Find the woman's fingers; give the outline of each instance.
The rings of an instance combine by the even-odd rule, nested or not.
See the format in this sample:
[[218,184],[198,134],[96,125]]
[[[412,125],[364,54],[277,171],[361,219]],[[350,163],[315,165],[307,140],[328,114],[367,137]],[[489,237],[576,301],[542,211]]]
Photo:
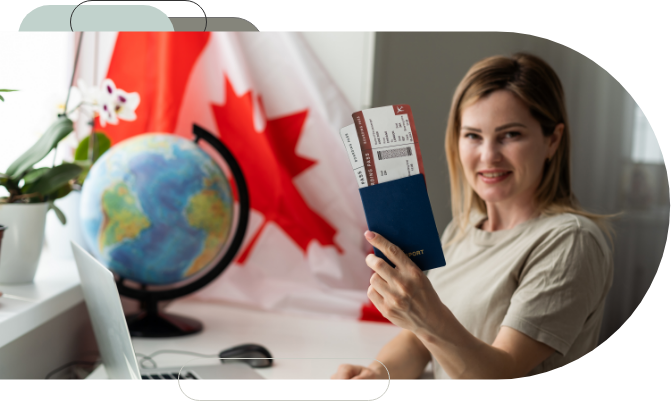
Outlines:
[[336,373],[331,376],[331,379],[353,379],[357,380],[364,379],[377,379],[378,375],[371,369],[363,366],[347,364],[341,364],[338,368]]
[[382,259],[378,257],[373,254],[366,255],[365,261],[367,265],[385,281],[390,281],[394,273],[392,267],[386,262]]
[[336,373],[331,376],[331,379],[351,379],[359,375],[364,368],[363,366],[360,366],[348,364],[341,364],[337,369]]
[[367,230],[364,234],[369,243],[382,252],[391,262],[397,266],[401,265],[405,266],[409,263],[414,264],[405,253],[397,246],[389,241],[381,235]]
[[380,309],[384,303],[384,298],[380,293],[375,287],[372,283],[371,285],[368,289],[367,294],[368,297],[378,310],[380,310]]

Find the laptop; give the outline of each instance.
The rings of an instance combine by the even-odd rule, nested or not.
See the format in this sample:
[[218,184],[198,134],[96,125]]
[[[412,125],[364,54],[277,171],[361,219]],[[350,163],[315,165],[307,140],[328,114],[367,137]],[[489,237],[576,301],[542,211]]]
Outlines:
[[144,369],[140,367],[136,358],[113,274],[107,268],[75,242],[71,241],[73,251],[86,304],[103,364],[108,375],[109,379],[140,379],[151,380],[200,379],[264,379],[247,364],[242,362],[236,362],[223,364],[196,366],[188,366],[180,371],[181,367]]

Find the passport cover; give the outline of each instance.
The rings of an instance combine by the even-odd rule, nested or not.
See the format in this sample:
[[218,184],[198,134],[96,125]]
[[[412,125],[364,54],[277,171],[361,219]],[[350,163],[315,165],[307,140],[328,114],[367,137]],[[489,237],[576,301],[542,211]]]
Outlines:
[[[446,265],[439,235],[434,220],[423,173],[415,175],[359,189],[369,230],[380,234],[399,247],[423,271]],[[395,267],[382,252],[374,248],[375,255],[383,259],[393,267]]]

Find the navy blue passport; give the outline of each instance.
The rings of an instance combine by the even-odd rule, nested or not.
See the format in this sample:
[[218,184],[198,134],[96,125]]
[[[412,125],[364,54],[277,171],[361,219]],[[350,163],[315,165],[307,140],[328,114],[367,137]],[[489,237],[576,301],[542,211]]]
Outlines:
[[[428,270],[446,265],[439,236],[434,219],[423,174],[415,175],[359,189],[369,230],[380,234],[399,247],[422,270]],[[375,255],[383,259],[392,266],[395,267],[382,252],[374,248]]]

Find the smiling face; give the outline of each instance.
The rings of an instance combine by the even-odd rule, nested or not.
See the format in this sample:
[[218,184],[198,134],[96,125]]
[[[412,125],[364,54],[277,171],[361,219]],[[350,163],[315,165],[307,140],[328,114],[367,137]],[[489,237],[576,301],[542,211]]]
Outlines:
[[512,204],[533,202],[535,191],[541,181],[545,160],[552,157],[556,150],[563,131],[563,124],[559,124],[552,135],[544,137],[540,124],[532,115],[528,107],[512,92],[505,90],[497,90],[464,109],[462,113],[458,144],[460,160],[467,180],[473,190],[488,204],[496,203]]

